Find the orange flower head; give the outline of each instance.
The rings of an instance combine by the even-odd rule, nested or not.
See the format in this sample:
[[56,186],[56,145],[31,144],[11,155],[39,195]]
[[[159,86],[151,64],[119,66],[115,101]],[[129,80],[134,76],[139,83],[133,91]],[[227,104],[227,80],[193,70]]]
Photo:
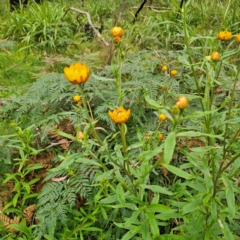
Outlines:
[[213,52],[215,53],[211,54],[211,59],[215,61],[218,61],[220,58],[220,54],[217,52]]
[[226,31],[220,31],[217,36],[218,36],[218,39],[222,41],[228,41],[232,39],[232,33],[228,31],[224,30]]
[[114,36],[114,41],[117,43],[121,41],[121,37],[119,35],[115,35],[117,36]]
[[168,69],[168,67],[166,66],[162,66],[162,70],[161,68],[162,71],[167,71]]
[[112,111],[109,110],[108,113],[111,119],[114,123],[125,123],[130,117],[130,109],[126,110],[125,110],[123,106],[118,107],[120,108],[116,108]]
[[81,98],[79,95],[75,95],[73,98],[73,101],[78,102],[82,99]]
[[166,115],[162,113],[161,115],[160,113],[158,117],[160,121],[165,121],[166,119]]
[[164,139],[164,137],[162,133],[161,132],[158,136],[159,139],[162,140]]
[[240,43],[240,33],[236,34],[236,40],[239,45]]
[[181,96],[180,98],[179,96],[178,102],[177,100],[176,104],[179,109],[183,109],[188,107],[189,105],[187,98],[185,96]]
[[169,90],[168,89],[168,86],[164,86],[163,89],[165,91]]
[[81,131],[80,130],[77,134],[77,139],[81,141],[82,141],[84,137],[84,133]]
[[171,70],[170,74],[171,76],[175,76],[179,73],[175,70]]
[[113,27],[110,31],[110,32],[113,37],[117,36],[122,37],[124,33],[123,29],[120,27],[114,26],[116,27]]
[[68,67],[64,67],[64,75],[66,79],[70,82],[74,84],[78,84],[85,83],[88,79],[90,75],[90,71],[89,67],[85,64],[80,64],[82,63],[78,62],[74,64],[73,64]]

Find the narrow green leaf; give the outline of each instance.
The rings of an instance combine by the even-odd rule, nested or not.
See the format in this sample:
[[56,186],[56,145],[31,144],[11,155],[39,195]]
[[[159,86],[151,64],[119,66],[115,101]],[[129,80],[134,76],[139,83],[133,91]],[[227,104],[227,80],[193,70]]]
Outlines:
[[127,228],[128,227],[133,224],[135,224],[135,226],[138,221],[138,217],[141,212],[139,211],[134,211],[131,216],[130,218],[126,218],[125,220],[125,224]]
[[22,225],[18,224],[11,224],[10,227],[11,228],[21,232],[25,234],[28,240],[33,239],[33,236],[30,230],[28,230],[30,229]]
[[161,152],[162,152],[163,148],[162,144],[161,146],[158,147],[153,150],[150,150],[144,151],[138,155],[138,159],[143,160],[149,160],[153,158],[153,157],[157,155]]
[[23,186],[29,195],[30,192],[30,185],[29,184],[25,182],[21,182],[22,186]]
[[225,186],[226,194],[226,198],[229,211],[230,216],[233,218],[234,218],[236,209],[235,208],[235,196],[232,183],[228,178],[222,175],[222,179]]
[[133,239],[133,235],[134,237],[139,231],[140,233],[141,227],[142,226],[138,226],[133,229],[127,232],[121,239],[122,240],[128,240]]
[[202,152],[207,152],[213,149],[219,149],[220,147],[206,146],[205,147],[201,147],[191,148],[191,151],[194,152],[199,152],[204,153]]
[[81,230],[86,231],[91,231],[89,232],[98,231],[102,232],[103,230],[99,228],[95,227],[86,227],[85,229],[84,225],[81,229]]
[[57,129],[54,129],[55,132],[61,136],[63,136],[64,137],[72,140],[75,141],[78,139],[72,135],[68,134]]
[[164,167],[169,171],[180,177],[184,178],[185,179],[189,179],[193,178],[193,176],[186,172],[174,166],[170,165],[164,163],[164,164],[161,165]]
[[144,96],[146,101],[151,108],[152,106],[152,108],[157,110],[162,109],[165,107],[161,105],[157,102],[152,99],[150,99],[150,98],[146,92],[145,92]]
[[220,135],[207,134],[205,133],[194,131],[187,131],[185,132],[181,132],[176,135],[178,137],[193,137],[206,136],[214,138],[222,139],[224,138]]
[[154,218],[154,214],[150,212],[146,212],[148,219],[152,234],[156,236],[159,235],[159,230],[157,222],[155,216]]
[[147,206],[147,211],[150,212],[154,213],[157,212],[169,211],[170,207],[167,206],[162,204],[151,204]]
[[7,176],[2,183],[6,183],[10,180],[12,179],[16,181],[17,183],[18,181],[18,180],[15,175],[16,174],[4,174]]
[[122,185],[119,183],[116,188],[116,193],[118,201],[123,205],[125,205],[125,196]]
[[18,200],[18,199],[20,195],[20,193],[16,193],[14,197],[13,198],[12,203],[13,201],[13,206],[16,207]]
[[176,136],[175,132],[170,132],[165,141],[164,146],[164,162],[165,164],[169,164],[172,159],[172,158],[174,151],[176,143]]
[[222,232],[224,235],[226,240],[233,240],[235,239],[233,235],[228,226],[228,224],[223,220],[225,219],[220,219],[222,218],[218,219],[218,222]]
[[106,221],[108,218],[108,217],[104,208],[105,207],[101,207],[100,209],[103,217]]
[[99,203],[106,204],[114,203],[118,201],[116,200],[118,200],[116,195],[112,196],[110,196],[100,200]]
[[169,191],[168,190],[167,188],[156,185],[149,185],[141,184],[140,186],[144,189],[149,189],[153,192],[160,193],[168,195],[173,195],[175,194]]
[[223,123],[232,124],[238,124],[240,121],[240,117],[236,118],[230,119],[224,121]]
[[92,72],[91,75],[91,76],[97,80],[107,82],[116,82],[116,80],[111,78],[109,78],[101,77],[97,75]]
[[182,206],[181,213],[181,214],[185,215],[185,214],[196,211],[196,209],[200,208],[202,205],[202,200],[196,200],[187,204],[183,207]]

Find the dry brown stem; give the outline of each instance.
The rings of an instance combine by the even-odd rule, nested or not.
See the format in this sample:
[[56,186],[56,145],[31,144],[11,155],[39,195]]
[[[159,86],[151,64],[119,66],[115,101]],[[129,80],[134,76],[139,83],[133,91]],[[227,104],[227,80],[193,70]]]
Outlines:
[[67,12],[71,10],[76,12],[80,14],[83,14],[87,16],[88,22],[91,27],[99,39],[107,46],[111,45],[104,39],[104,38],[100,33],[94,26],[92,22],[91,17],[89,13],[75,8],[71,7],[67,9],[63,17],[64,18],[67,13]]

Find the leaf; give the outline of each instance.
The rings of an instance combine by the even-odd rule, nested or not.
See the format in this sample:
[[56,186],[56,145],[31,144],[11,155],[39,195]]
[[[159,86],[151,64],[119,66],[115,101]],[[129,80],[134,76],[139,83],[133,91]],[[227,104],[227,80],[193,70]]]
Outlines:
[[20,193],[16,193],[14,197],[13,198],[12,203],[13,201],[13,206],[16,207],[18,200],[18,199],[20,195]]
[[188,60],[188,56],[186,55],[181,55],[179,56],[178,57],[178,61],[186,65],[190,66],[190,64]]
[[25,234],[28,240],[34,239],[33,238],[33,236],[30,230],[28,230],[30,229],[22,225],[18,224],[10,224],[10,225],[9,227],[13,229],[17,230]]
[[182,208],[180,213],[184,215],[188,213],[190,213],[196,211],[196,209],[200,208],[202,205],[202,200],[196,200],[187,204],[183,207]]
[[225,187],[226,191],[226,198],[229,211],[230,216],[233,218],[235,217],[235,210],[236,212],[235,205],[235,196],[233,188],[232,183],[227,177],[223,176],[222,177],[223,183]]
[[217,135],[209,134],[204,133],[195,131],[189,131],[185,132],[181,132],[176,135],[178,137],[183,137],[181,136],[189,137],[193,137],[206,136],[214,138],[223,139],[221,135]]
[[77,140],[77,138],[71,135],[61,131],[55,128],[54,131],[61,136],[63,136],[64,137],[72,140],[75,141]]
[[[182,236],[173,234],[163,234],[165,235],[161,235],[156,239],[161,240],[185,240],[189,238],[185,238],[187,237],[186,235]],[[190,238],[189,239],[193,239],[192,237]]]
[[123,205],[125,205],[125,196],[122,185],[119,183],[116,188],[116,193],[118,201]]
[[184,119],[190,119],[197,118],[209,115],[210,114],[212,114],[218,111],[218,109],[210,111],[203,111],[205,112],[200,111],[196,111],[184,117]]
[[150,150],[144,151],[138,155],[138,159],[143,160],[149,160],[153,158],[153,157],[157,155],[161,152],[162,152],[163,147],[162,145],[158,147],[153,150]]
[[151,204],[147,206],[147,211],[155,213],[156,212],[158,212],[169,211],[170,207],[167,206],[162,204]]
[[164,163],[169,164],[172,159],[172,158],[174,151],[176,143],[176,136],[175,132],[170,132],[165,141],[164,146]]
[[102,166],[101,165],[92,159],[84,158],[86,157],[81,157],[80,153],[76,153],[69,156],[69,157],[63,160],[63,161],[60,165],[55,168],[49,170],[49,171],[54,172],[66,169],[68,169],[71,164],[75,162],[78,162],[90,165]]
[[159,230],[157,222],[155,216],[154,218],[154,214],[150,212],[146,212],[148,219],[152,234],[156,236],[157,235],[159,235]]
[[207,152],[213,149],[219,149],[220,147],[206,146],[205,147],[201,147],[191,148],[191,151],[195,152],[199,152],[204,153],[202,152]]
[[26,190],[29,195],[30,192],[30,185],[29,184],[25,182],[21,182],[22,185]]
[[127,232],[121,239],[122,240],[126,240],[133,239],[133,235],[134,236],[141,230],[141,226],[138,226],[133,229]]
[[104,208],[102,206],[100,209],[103,217],[106,221],[108,218],[108,217]]
[[102,232],[103,230],[99,228],[95,227],[84,227],[84,225],[81,229],[81,230],[93,232],[91,231],[98,231]]
[[107,82],[114,82],[117,80],[110,78],[101,77],[97,75],[92,72],[91,75],[92,76],[97,80]]
[[189,179],[193,178],[193,176],[186,172],[174,166],[163,163],[164,164],[160,164],[167,169],[169,171],[180,177],[184,178],[185,179]]
[[235,239],[228,226],[224,220],[225,219],[220,219],[222,218],[218,219],[218,222],[222,232],[224,235],[226,240],[233,240]]
[[236,118],[230,119],[228,120],[226,120],[222,123],[233,124],[238,124],[240,121],[240,117]]
[[146,92],[145,92],[144,96],[146,101],[151,108],[152,106],[152,108],[157,110],[165,108],[165,107],[161,105],[152,99],[150,99],[150,98]]
[[170,196],[173,195],[175,194],[169,191],[168,190],[167,188],[156,185],[151,185],[141,184],[140,186],[144,189],[149,189],[153,192],[165,194]]
[[116,195],[112,196],[110,196],[100,200],[99,203],[104,204],[108,204],[117,202],[117,200],[118,200]]

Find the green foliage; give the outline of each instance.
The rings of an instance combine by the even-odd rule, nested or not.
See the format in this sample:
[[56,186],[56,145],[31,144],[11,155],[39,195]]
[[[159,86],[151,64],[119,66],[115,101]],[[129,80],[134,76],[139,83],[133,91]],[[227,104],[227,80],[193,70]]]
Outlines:
[[[106,50],[111,63],[100,67],[98,58],[102,54],[91,52],[95,48],[99,51],[98,42],[84,43],[80,48],[85,50],[80,56],[76,54],[76,50],[68,46],[72,54],[51,64],[51,69],[54,73],[44,74],[22,94],[13,96],[1,109],[1,120],[0,129],[5,133],[0,139],[0,161],[6,165],[1,171],[1,182],[13,181],[15,193],[3,210],[4,214],[21,216],[21,222],[12,226],[21,233],[9,233],[3,225],[3,237],[10,234],[12,238],[27,239],[130,239],[210,239],[238,239],[240,226],[239,219],[239,192],[238,185],[240,161],[239,146],[239,82],[240,78],[239,57],[239,46],[234,39],[239,27],[239,7],[236,0],[217,2],[206,0],[200,2],[188,0],[181,10],[176,0],[162,2],[164,8],[156,7],[153,0],[151,8],[145,7],[139,14],[135,24],[130,24],[136,8],[126,10],[134,3],[125,3],[101,0],[98,5],[94,1],[86,2],[83,8],[89,12],[94,22],[108,26],[102,34],[107,34],[113,23],[123,27],[125,32],[120,43],[112,43],[112,47]],[[79,25],[71,24],[73,20],[68,12],[64,23],[60,23],[60,18],[66,9],[63,5],[45,4],[40,6],[32,5],[26,10],[21,10],[11,17],[15,24],[11,31],[14,36],[24,33],[23,39],[28,49],[55,52],[66,46],[65,41],[61,46],[61,41],[67,37],[73,44],[75,31],[80,25],[85,24],[86,18],[79,19]],[[63,67],[79,59],[90,65],[92,75],[84,85],[72,85],[66,80],[61,72]],[[47,168],[47,174],[43,180],[36,177],[29,182],[25,177],[34,171],[38,171],[39,165],[28,165],[29,158],[41,152],[48,153],[50,149],[56,154]],[[36,222],[28,225],[23,218],[22,208],[33,202],[37,203]],[[131,117],[124,123],[114,123],[107,113],[109,110],[118,112],[116,119],[125,114],[117,109],[122,105],[131,111]],[[220,30],[231,30],[234,36],[230,41],[219,41],[216,36]],[[30,193],[35,181],[42,181],[43,186],[40,193]],[[66,131],[60,127],[62,121],[67,119],[72,125],[72,131]],[[31,22],[27,35],[24,31],[22,20]],[[209,56],[216,51],[220,52],[220,60],[215,61]],[[17,171],[10,171],[12,159],[17,160]],[[53,36],[52,27],[57,29],[56,42],[45,36]],[[72,97],[77,94],[81,96],[81,103],[73,102]],[[33,16],[42,17],[46,20],[41,23],[33,21]],[[179,103],[181,96],[185,96],[189,103]],[[3,50],[6,46],[11,52],[11,44],[3,43]],[[166,120],[158,118],[159,114],[165,114]],[[173,69],[178,71],[176,76],[170,75]],[[161,66],[167,66],[167,70],[163,71]],[[85,49],[84,46],[90,46],[91,50]],[[1,74],[6,76],[5,69]],[[44,39],[41,43],[36,39]]]
[[21,49],[34,49],[42,51],[51,52],[57,52],[61,49],[66,49],[69,44],[73,44],[72,37],[76,29],[76,24],[72,23],[70,18],[63,18],[66,8],[58,4],[49,3],[45,3],[40,5],[34,4],[29,5],[26,9],[22,8],[17,12],[13,11],[10,15],[10,18],[8,22],[5,26],[7,30],[6,37],[11,36],[12,40],[21,41],[22,45]]

